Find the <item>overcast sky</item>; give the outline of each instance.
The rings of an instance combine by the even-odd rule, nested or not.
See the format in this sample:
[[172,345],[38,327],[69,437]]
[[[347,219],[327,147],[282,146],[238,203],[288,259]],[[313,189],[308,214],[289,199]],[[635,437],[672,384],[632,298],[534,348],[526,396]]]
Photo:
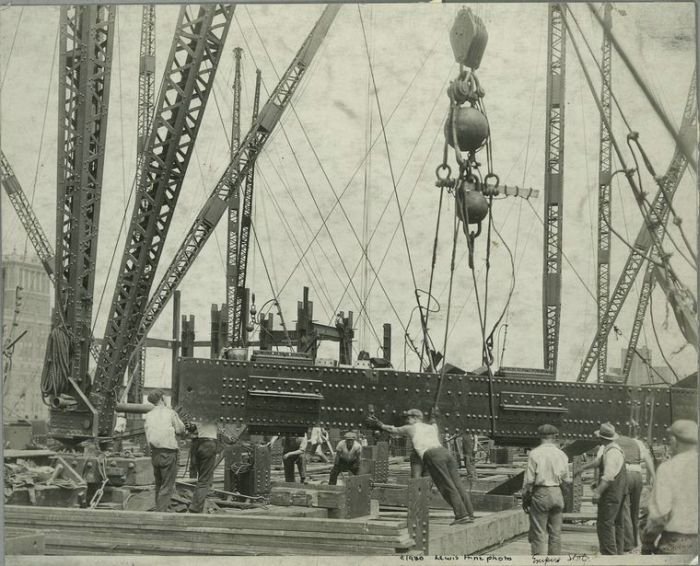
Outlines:
[[[279,127],[257,163],[255,223],[262,250],[252,249],[248,279],[259,306],[272,297],[263,259],[292,328],[303,285],[310,285],[317,320],[330,323],[337,309],[356,312],[356,349],[378,355],[382,322],[393,323],[394,365],[403,367],[404,326],[417,344],[420,334],[410,263],[419,289],[428,289],[439,197],[433,178],[443,150],[442,126],[448,103],[444,88],[457,74],[447,34],[459,5],[379,5],[360,8],[368,37],[365,44],[357,5],[344,5]],[[55,230],[58,7],[13,7],[0,10],[1,135],[3,148],[48,234]],[[494,170],[505,184],[543,189],[547,8],[546,4],[471,4],[489,29],[489,42],[478,74],[484,88],[494,151]],[[227,166],[232,104],[233,47],[244,47],[243,122],[248,125],[256,65],[263,70],[265,100],[323,8],[316,5],[274,6],[238,6],[175,216],[158,270],[158,281],[202,204]],[[564,254],[559,379],[573,381],[594,335],[596,323],[595,268],[599,118],[570,42],[567,48],[564,208]],[[119,7],[115,35],[94,315],[96,335],[102,335],[123,246],[118,234],[135,171],[136,106],[141,7]],[[679,124],[695,62],[695,17],[693,3],[618,4],[613,31],[673,121]],[[542,367],[541,294],[543,199],[508,199],[494,203],[494,223],[516,256],[516,288],[508,311],[504,366]],[[181,285],[183,313],[196,315],[197,340],[208,339],[211,303],[224,303],[225,225],[223,221]],[[472,278],[466,264],[464,235],[459,236],[446,358],[468,370],[480,366],[480,334]],[[674,144],[618,57],[613,58],[613,90],[658,173],[666,170]],[[431,335],[441,351],[444,338],[454,205],[451,196],[443,205],[433,292],[442,309],[430,318]],[[684,341],[659,289],[654,294],[654,316],[663,350],[681,376],[695,369],[697,357],[690,345],[678,352]],[[504,307],[512,277],[506,247],[496,240],[491,251],[487,328],[491,327]],[[613,189],[613,223],[630,243],[641,226],[641,216],[623,176],[617,176]],[[674,201],[690,240],[695,243],[697,199],[694,176],[686,173]],[[157,78],[162,74],[179,8],[157,7]],[[16,215],[3,195],[2,225],[3,253],[25,250],[25,237]],[[637,296],[634,288],[618,321],[622,337],[610,340],[609,367],[620,367],[620,349],[626,346]],[[585,5],[571,6],[598,58],[602,34]],[[149,352],[149,383],[169,382],[169,353]],[[613,236],[610,285],[613,289],[629,249]],[[477,239],[475,263],[480,299],[484,301],[486,237]],[[695,273],[667,241],[673,265],[687,285],[695,289]],[[400,229],[382,262],[398,221],[391,170],[402,206],[411,261]],[[300,267],[293,270],[339,194],[348,188]],[[648,318],[639,344],[651,347],[654,365],[663,365]],[[626,130],[617,112],[612,120],[628,163],[633,161],[625,143]],[[170,337],[170,305],[150,335]],[[371,267],[362,268],[361,244],[380,222],[368,249]],[[357,316],[376,269],[380,280],[372,288],[365,316]],[[378,94],[369,88],[367,48],[371,55]],[[642,184],[651,197],[657,189],[645,171]],[[376,97],[381,107],[390,158],[382,135]],[[364,160],[371,125],[374,144],[369,160]],[[681,235],[674,226],[670,233],[683,251]],[[352,286],[341,302],[349,274],[355,273]],[[416,357],[408,353],[407,368],[416,369]],[[586,51],[578,31],[574,39]],[[499,357],[505,333],[500,333]],[[585,63],[596,73],[589,56]]]

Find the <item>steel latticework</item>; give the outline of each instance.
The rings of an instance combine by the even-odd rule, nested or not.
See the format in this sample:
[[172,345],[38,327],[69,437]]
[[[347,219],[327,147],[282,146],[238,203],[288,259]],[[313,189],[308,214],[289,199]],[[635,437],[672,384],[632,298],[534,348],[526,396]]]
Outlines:
[[551,372],[556,373],[561,311],[562,227],[563,207],[564,139],[565,111],[565,47],[566,35],[564,23],[565,14],[562,6],[558,4],[550,4],[549,10],[546,106],[547,110],[546,121],[544,195],[544,255],[543,278],[543,336],[544,368]]
[[281,117],[293,94],[313,59],[321,43],[341,6],[336,4],[327,6],[321,16],[264,106],[253,127],[244,138],[241,145],[186,235],[184,240],[154,293],[151,300],[145,310],[142,325],[139,331],[140,335],[147,333],[200,252],[228,207],[228,202],[239,188]]
[[[236,285],[234,290],[233,329],[233,345],[243,345],[247,340],[246,320],[244,320],[244,303],[246,299],[246,285],[248,254],[250,243],[250,232],[252,224],[252,212],[253,202],[255,165],[253,161],[246,174],[243,195],[243,204],[241,210],[240,227],[236,279]],[[254,125],[258,115],[261,83],[261,71],[256,70],[256,82],[252,121]]]
[[[649,262],[646,267],[628,346],[623,363],[622,370],[625,382],[627,382],[652,291],[656,280],[654,276],[654,264]],[[684,111],[680,130],[681,138],[691,140],[695,145],[697,134],[697,108],[696,85],[696,73],[694,72],[691,82],[690,88]],[[676,147],[672,160],[663,178],[663,186],[668,197],[672,198],[688,165],[687,157],[680,147]],[[662,192],[660,203],[657,205],[665,207],[661,213],[661,222],[666,226],[670,211]],[[656,249],[652,248],[651,258],[658,262],[659,256]],[[660,232],[660,239],[663,240],[664,232]]]
[[55,276],[56,280],[56,307],[70,337],[70,375],[79,383],[84,383],[88,370],[91,335],[92,310],[103,170],[109,101],[115,7],[106,5],[62,6],[60,27],[57,196]]
[[147,142],[153,116],[155,93],[155,51],[156,47],[155,38],[155,5],[144,5],[142,15],[139,68],[137,129],[137,163],[139,162]]
[[[612,27],[612,3],[604,3],[604,27],[602,45],[601,68],[602,81],[601,90],[601,103],[606,120],[601,119],[600,133],[598,204],[597,294],[598,306],[598,328],[603,329],[603,334],[607,336],[607,311],[609,296],[610,237],[611,207],[611,188],[612,158],[611,135],[606,124],[612,124],[612,111],[610,90],[612,77],[612,64],[610,35]],[[603,340],[600,345],[600,350],[598,358],[598,382],[604,382],[607,368],[607,340]]]
[[132,215],[94,383],[90,398],[100,417],[99,434],[108,434],[115,401],[114,388],[121,381],[130,358],[138,343],[138,330],[179,194],[202,120],[235,7],[228,5],[208,5],[197,7],[185,6],[181,8],[154,115],[153,124],[144,152],[144,171],[137,190],[137,198]]
[[54,269],[55,256],[51,245],[18,180],[3,151],[0,148],[0,180],[12,205],[34,248],[51,281],[55,284]]
[[[237,270],[240,200],[239,191],[236,191],[228,206],[227,255],[226,278],[226,314],[227,342],[237,345],[233,340],[235,323],[234,318],[235,290],[237,278]],[[235,70],[233,88],[233,109],[232,118],[231,153],[230,158],[234,159],[240,144],[240,109],[241,87],[241,48],[234,48]]]
[[[630,253],[609,301],[606,317],[607,323],[605,328],[599,328],[590,347],[578,376],[578,382],[586,381],[597,359],[601,344],[606,340],[609,332],[613,326],[619,313],[646,258],[649,253],[658,254],[656,243],[660,243],[664,236],[669,213],[669,201],[673,198],[688,164],[685,153],[677,146],[672,160],[665,174],[661,180],[661,184],[651,204],[648,216],[653,224],[653,234],[650,233],[646,220],[640,229],[634,244],[634,249]],[[640,295],[640,300],[635,317],[632,336],[636,336],[632,348],[629,347],[624,366],[630,366],[636,349],[636,342],[639,336],[651,288],[650,274],[646,274]],[[697,135],[697,109],[695,76],[694,72],[684,113],[681,129],[683,136],[690,136],[693,140]]]

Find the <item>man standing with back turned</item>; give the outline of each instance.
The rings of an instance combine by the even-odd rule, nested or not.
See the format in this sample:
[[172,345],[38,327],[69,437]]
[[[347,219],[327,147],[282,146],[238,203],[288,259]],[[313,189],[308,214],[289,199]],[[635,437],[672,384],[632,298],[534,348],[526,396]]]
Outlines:
[[562,482],[571,482],[568,464],[568,457],[558,446],[558,429],[551,424],[544,424],[537,428],[542,444],[530,451],[523,486],[523,508],[529,513],[530,519],[529,541],[532,555],[561,555],[561,536],[564,502],[561,486]]
[[167,512],[177,477],[178,463],[178,446],[176,435],[185,433],[185,426],[175,411],[165,405],[163,390],[156,390],[149,393],[147,400],[155,407],[146,414],[144,425],[145,435],[150,448],[155,480],[156,511]]
[[398,427],[383,424],[375,417],[369,417],[368,424],[372,427],[377,428],[393,434],[409,437],[415,451],[420,458],[442,496],[451,506],[455,515],[455,520],[451,524],[469,523],[473,521],[473,508],[469,497],[461,483],[457,463],[451,453],[440,444],[437,426],[433,424],[427,424],[423,422],[423,413],[418,409],[411,409],[405,412],[408,424]]

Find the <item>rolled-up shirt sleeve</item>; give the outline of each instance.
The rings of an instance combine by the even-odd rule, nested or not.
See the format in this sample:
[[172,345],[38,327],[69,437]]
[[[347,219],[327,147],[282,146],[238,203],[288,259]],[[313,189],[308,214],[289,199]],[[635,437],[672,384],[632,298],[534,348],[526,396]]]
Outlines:
[[531,454],[528,460],[527,467],[525,473],[523,481],[523,489],[526,490],[530,488],[534,484],[536,473],[536,462],[534,457]]
[[620,450],[614,449],[609,449],[603,456],[604,463],[603,474],[601,479],[608,482],[612,482],[620,471],[624,463],[624,455]]

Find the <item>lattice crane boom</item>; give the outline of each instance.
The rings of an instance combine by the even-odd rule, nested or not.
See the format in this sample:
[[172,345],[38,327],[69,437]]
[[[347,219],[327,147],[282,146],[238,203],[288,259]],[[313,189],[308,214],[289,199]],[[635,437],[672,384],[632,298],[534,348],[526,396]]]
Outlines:
[[[672,200],[688,164],[685,152],[678,146],[650,206],[650,217],[657,220],[651,234],[645,220],[637,235],[634,245],[634,251],[631,251],[616,284],[608,305],[605,328],[598,329],[581,368],[577,380],[581,382],[586,381],[596,361],[602,342],[606,340],[641,268],[648,255],[659,253],[655,244],[663,239],[670,210],[666,199]],[[695,77],[694,72],[685,108],[681,130],[685,136],[697,137],[697,107]],[[643,319],[638,311],[634,322],[639,326],[635,331],[638,337]],[[642,287],[642,300],[647,302],[650,289]]]
[[[598,198],[598,231],[597,276],[598,328],[604,328],[607,323],[607,310],[609,299],[610,228],[611,216],[611,196],[612,152],[610,133],[606,124],[612,124],[612,110],[610,89],[612,77],[612,64],[610,34],[612,26],[612,5],[609,1],[604,6],[604,29],[602,45],[601,70],[602,77],[601,94],[601,103],[607,120],[601,119],[600,130],[599,173]],[[605,375],[607,368],[607,341],[602,341],[598,359],[598,382],[604,382]]]
[[70,374],[76,382],[84,385],[89,366],[94,283],[109,101],[115,7],[107,5],[78,5],[61,7],[59,70],[59,119],[57,183],[58,187],[56,229],[55,303],[59,320],[66,327],[70,340]]
[[562,242],[564,152],[566,35],[564,5],[550,4],[549,9],[546,105],[547,109],[546,122],[544,196],[544,251],[543,274],[543,353],[545,370],[556,373],[561,311]]
[[144,166],[143,175],[137,188],[137,197],[128,231],[123,255],[90,399],[97,412],[99,435],[110,434],[115,399],[115,388],[121,381],[130,359],[138,344],[137,333],[180,191],[203,117],[235,6],[217,4],[181,7],[157,103],[152,126],[144,152]]
[[55,256],[52,246],[20,184],[3,151],[0,148],[0,178],[6,193],[26,232],[51,282],[55,284],[54,268]]
[[143,337],[150,329],[210,236],[227,208],[228,202],[235,194],[278,123],[293,94],[303,77],[341,6],[337,4],[332,4],[326,7],[324,11],[260,112],[255,124],[242,141],[241,145],[207,201],[199,213],[158,286],[145,310],[138,336]]

